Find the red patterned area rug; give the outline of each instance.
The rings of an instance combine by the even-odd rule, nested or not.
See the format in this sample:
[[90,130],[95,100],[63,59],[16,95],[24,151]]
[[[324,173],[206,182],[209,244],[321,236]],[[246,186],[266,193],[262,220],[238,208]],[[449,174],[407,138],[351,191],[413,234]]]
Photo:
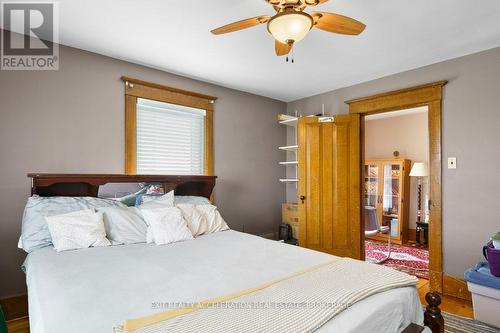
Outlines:
[[[429,275],[429,256],[428,249],[420,247],[406,246],[403,245],[391,244],[391,255],[389,259],[382,264],[384,265],[420,278],[428,279]],[[387,242],[381,242],[369,240],[365,240],[365,253],[366,261],[372,261],[372,262],[381,260],[387,256]]]

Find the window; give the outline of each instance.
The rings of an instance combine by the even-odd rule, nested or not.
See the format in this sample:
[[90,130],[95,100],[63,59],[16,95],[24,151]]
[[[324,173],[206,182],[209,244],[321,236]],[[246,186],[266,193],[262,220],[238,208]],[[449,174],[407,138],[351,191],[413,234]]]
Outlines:
[[126,83],[126,154],[125,168],[127,174],[198,175],[212,175],[213,169],[212,136],[213,102],[217,98],[128,78],[122,78]]
[[144,99],[138,99],[137,106],[137,174],[204,175],[204,124],[206,111],[204,110]]

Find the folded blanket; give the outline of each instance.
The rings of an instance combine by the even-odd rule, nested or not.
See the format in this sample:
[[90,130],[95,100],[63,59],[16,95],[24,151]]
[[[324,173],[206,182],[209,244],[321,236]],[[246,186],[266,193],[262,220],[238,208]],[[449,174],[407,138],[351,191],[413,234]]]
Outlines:
[[257,287],[173,310],[138,319],[128,320],[116,331],[142,333],[191,332],[255,332],[259,331],[286,332],[312,332],[320,327],[336,315],[358,301],[374,294],[395,288],[416,285],[419,279],[386,267],[347,258],[338,258],[333,261],[265,284]]

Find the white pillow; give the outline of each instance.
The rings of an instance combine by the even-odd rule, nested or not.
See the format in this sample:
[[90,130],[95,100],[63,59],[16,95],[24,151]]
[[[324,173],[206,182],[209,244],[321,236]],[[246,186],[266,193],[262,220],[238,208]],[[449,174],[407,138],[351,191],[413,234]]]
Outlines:
[[159,208],[174,207],[174,192],[173,190],[169,192],[168,193],[161,196],[144,196],[143,199],[144,200],[142,204],[138,206],[141,209],[154,209]]
[[207,219],[196,209],[196,205],[192,204],[179,204],[175,207],[179,208],[185,221],[187,222],[187,225],[193,236],[196,237],[204,234],[208,232],[208,226]]
[[148,230],[150,233],[155,244],[161,245],[193,239],[193,236],[187,226],[186,222],[183,218],[180,210],[175,207],[169,207],[167,208],[142,210],[142,213],[149,226]]
[[176,206],[181,210],[183,216],[187,223],[188,227],[193,235],[196,237],[205,234],[228,230],[229,228],[219,212],[218,211],[216,206],[210,205],[200,205],[180,204]]
[[100,246],[107,246],[111,245],[107,238],[103,221],[103,214],[100,212],[97,213],[90,209],[59,215],[45,217],[54,247],[59,252],[69,250]]
[[25,208],[22,221],[22,245],[24,250],[29,253],[40,248],[52,245],[52,241],[45,218],[47,216],[52,216],[75,212],[87,209],[94,209],[98,207],[127,207],[118,201],[91,197],[42,197],[35,195],[28,199]]
[[138,209],[134,207],[103,207],[96,210],[103,213],[104,222],[107,238],[114,244],[129,244],[142,243],[146,242],[147,225]]
[[207,227],[207,234],[226,230],[230,229],[226,223],[217,209],[217,207],[212,205],[196,205],[197,211],[206,219]]

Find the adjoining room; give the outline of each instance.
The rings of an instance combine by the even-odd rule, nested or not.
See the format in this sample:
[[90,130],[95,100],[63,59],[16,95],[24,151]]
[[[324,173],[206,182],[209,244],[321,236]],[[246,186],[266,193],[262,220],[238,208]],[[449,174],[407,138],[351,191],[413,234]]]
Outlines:
[[430,217],[428,205],[429,199],[428,172],[429,154],[428,107],[410,109],[365,116],[364,134],[365,164],[364,170],[365,190],[364,198],[365,222],[365,260],[385,265],[424,279],[429,278],[428,225]]

